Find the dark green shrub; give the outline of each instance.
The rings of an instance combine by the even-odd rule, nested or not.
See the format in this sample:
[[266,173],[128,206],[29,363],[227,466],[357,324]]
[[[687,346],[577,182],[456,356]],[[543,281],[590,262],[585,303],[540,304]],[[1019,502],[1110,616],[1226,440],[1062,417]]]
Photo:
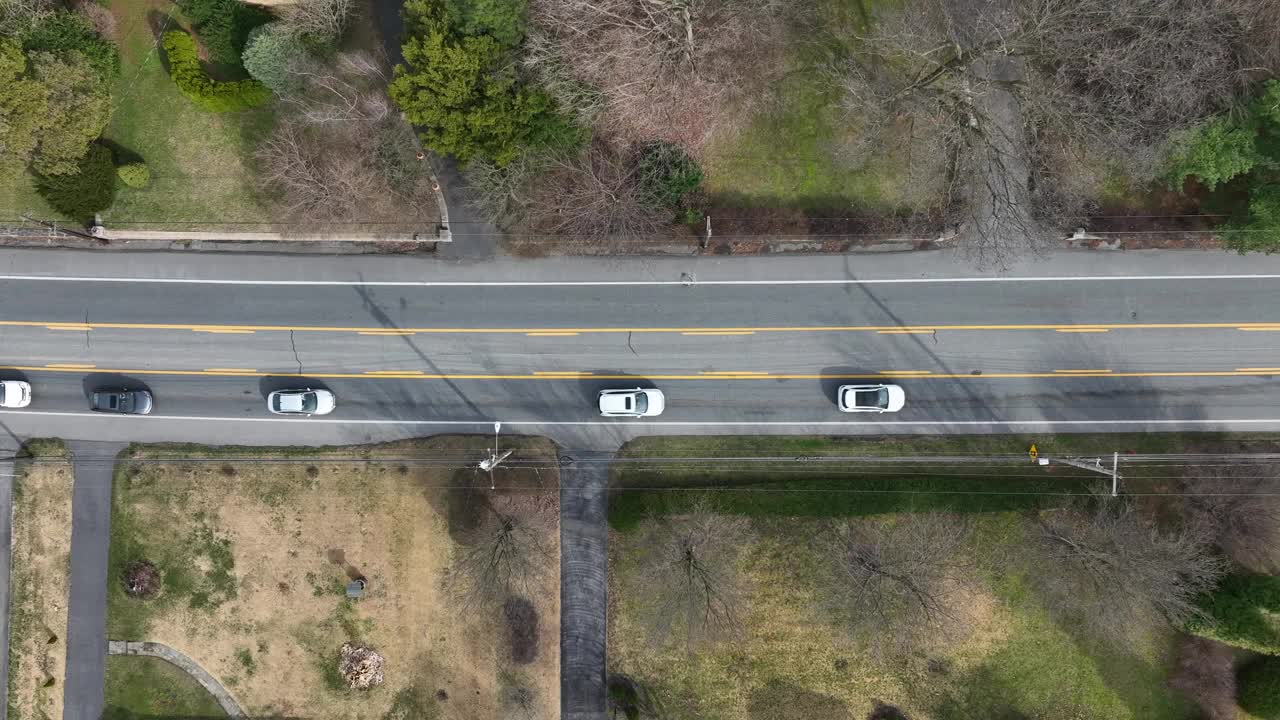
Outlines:
[[134,188],[142,188],[148,186],[150,179],[150,171],[147,165],[142,162],[134,162],[119,166],[117,169],[117,174],[125,185]]
[[1241,670],[1237,678],[1238,700],[1240,707],[1261,720],[1280,720],[1280,658],[1263,658],[1247,665]]
[[1280,613],[1280,577],[1246,574],[1238,574],[1226,577],[1214,593],[1201,599],[1199,604],[1206,616],[1188,621],[1185,628],[1189,633],[1267,655],[1280,655],[1280,624],[1267,613]]
[[45,17],[29,31],[23,40],[23,49],[28,52],[44,51],[59,54],[75,51],[80,52],[104,80],[117,74],[119,69],[119,57],[116,47],[97,35],[90,21],[82,15],[64,10],[60,10]]
[[115,170],[110,149],[94,144],[80,163],[78,173],[52,176],[36,175],[35,187],[38,193],[55,209],[69,217],[88,224],[96,213],[109,207],[115,199]]
[[641,182],[656,201],[667,207],[675,208],[680,205],[685,195],[696,189],[702,182],[703,174],[696,162],[679,146],[666,142],[653,142],[641,148],[638,164]]
[[164,34],[163,45],[168,60],[171,76],[181,92],[203,109],[213,112],[221,112],[241,110],[262,104],[270,98],[270,91],[261,83],[253,79],[227,82],[213,80],[205,72],[198,57],[195,44],[191,37],[181,31],[171,31]]
[[446,0],[447,8],[450,24],[457,33],[465,35],[489,35],[508,48],[517,46],[523,38],[525,30],[526,0]]
[[424,144],[440,153],[453,155],[463,162],[477,157],[504,167],[530,146],[570,146],[584,137],[581,130],[554,109],[554,103],[546,93],[526,86],[508,49],[491,35],[461,35],[451,28],[441,5],[431,0],[408,0],[403,10],[409,32],[403,48],[406,64],[397,66],[389,91],[392,98],[421,133]]
[[178,6],[190,21],[213,62],[223,65],[240,67],[241,58],[250,34],[254,29],[271,21],[274,17],[263,8],[237,0],[178,0]]

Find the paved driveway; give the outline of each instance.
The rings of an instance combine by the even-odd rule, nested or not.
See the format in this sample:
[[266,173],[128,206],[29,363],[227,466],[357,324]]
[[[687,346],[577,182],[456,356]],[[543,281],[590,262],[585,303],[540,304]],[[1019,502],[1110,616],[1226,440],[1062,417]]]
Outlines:
[[561,462],[561,703],[563,720],[594,720],[605,717],[606,689],[607,571],[607,531],[606,520],[609,453],[568,451]]
[[83,441],[72,441],[67,444],[73,456],[75,479],[73,494],[71,569],[69,612],[67,632],[67,659],[64,692],[64,720],[100,720],[104,705],[104,681],[107,646],[105,623],[112,476],[115,456],[125,448],[126,444]]

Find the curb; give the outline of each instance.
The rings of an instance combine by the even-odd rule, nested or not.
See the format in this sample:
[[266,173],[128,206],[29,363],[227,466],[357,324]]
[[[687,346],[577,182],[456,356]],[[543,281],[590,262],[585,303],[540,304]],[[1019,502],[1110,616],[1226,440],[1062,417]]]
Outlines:
[[141,641],[108,640],[108,655],[123,655],[157,657],[170,663],[186,672],[211,694],[231,720],[247,720],[247,716],[223,685],[188,656],[162,643]]

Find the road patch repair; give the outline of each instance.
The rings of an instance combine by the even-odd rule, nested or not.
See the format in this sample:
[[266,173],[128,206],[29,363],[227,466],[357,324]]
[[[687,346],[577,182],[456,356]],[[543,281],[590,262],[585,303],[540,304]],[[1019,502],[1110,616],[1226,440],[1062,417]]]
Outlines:
[[69,601],[73,470],[65,448],[59,441],[38,440],[26,444],[25,452],[33,457],[18,464],[13,490],[13,517],[9,654],[10,667],[8,704],[11,718],[39,717],[60,718],[63,714],[63,688],[66,664],[66,633]]
[[[515,450],[491,476],[474,468],[492,439],[453,436],[372,446],[309,448],[219,448],[184,445],[136,445],[120,457],[114,486],[107,631],[113,640],[164,644],[205,670],[249,717],[434,717],[476,718],[513,717],[524,710],[550,716],[559,705],[558,474],[553,445],[542,439],[504,438],[504,449]],[[496,541],[525,554],[529,572],[520,574],[478,563]],[[108,688],[119,665],[108,664]],[[120,711],[155,711],[153,707],[116,708]]]

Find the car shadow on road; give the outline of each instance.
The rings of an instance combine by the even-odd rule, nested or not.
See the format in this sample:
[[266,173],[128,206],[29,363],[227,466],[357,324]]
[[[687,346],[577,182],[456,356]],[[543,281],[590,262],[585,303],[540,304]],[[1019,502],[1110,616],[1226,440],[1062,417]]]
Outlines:
[[94,392],[106,390],[149,391],[148,385],[143,381],[118,373],[89,373],[82,379],[82,388],[86,403]]

